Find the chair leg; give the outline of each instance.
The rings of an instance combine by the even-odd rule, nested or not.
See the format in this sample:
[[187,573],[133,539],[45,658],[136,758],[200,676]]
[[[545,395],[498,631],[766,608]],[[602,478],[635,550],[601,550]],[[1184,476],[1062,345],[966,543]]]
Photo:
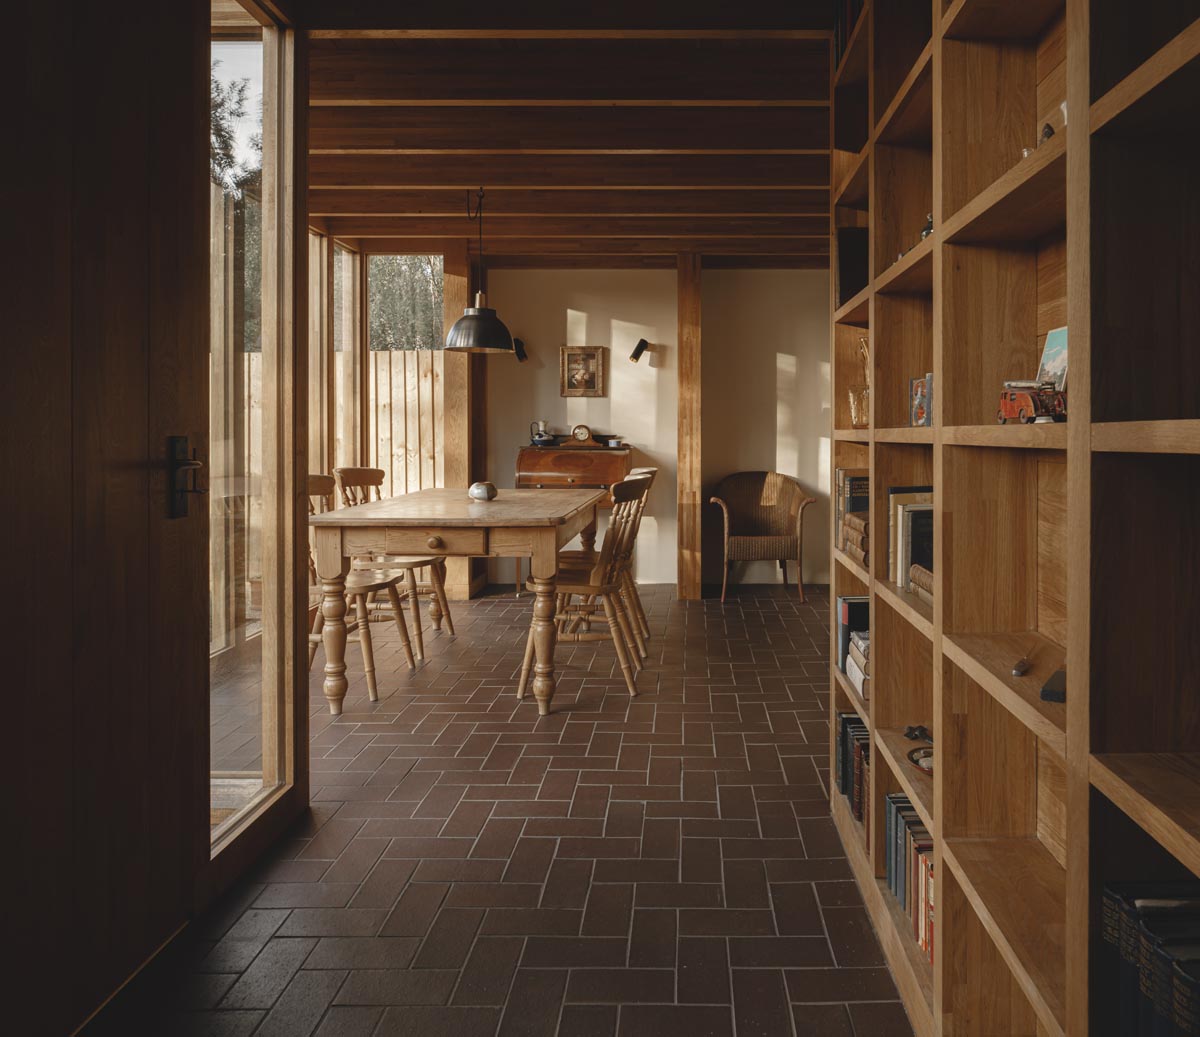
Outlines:
[[516,696],[519,700],[525,697],[532,668],[535,650],[534,627],[532,620],[531,622],[524,654],[522,668]]
[[796,559],[797,569],[797,584],[800,604],[804,604],[806,601],[803,585],[802,558],[801,552]]
[[367,600],[365,595],[357,595],[355,601],[358,620],[358,633],[362,652],[367,686],[370,701],[374,702],[378,701],[377,685],[376,680]]
[[308,665],[310,671],[316,654],[318,640],[322,634],[324,623],[324,618],[323,611],[318,608],[314,620],[308,647]]
[[625,584],[627,588],[631,606],[637,622],[641,629],[644,639],[648,641],[651,635],[648,621],[636,582],[631,573],[627,572],[625,576]]
[[630,697],[637,697],[636,675],[629,658],[620,624],[613,603],[608,595],[603,595],[603,604],[613,643]]
[[618,590],[612,596],[613,608],[618,620],[627,648],[630,660],[634,667],[635,671],[640,672],[644,669],[643,659],[645,655],[639,642],[639,635],[634,631],[621,594]]
[[617,592],[617,604],[628,632],[632,639],[631,648],[636,651],[636,659],[639,670],[644,668],[642,661],[648,657],[648,652],[643,634],[627,589],[622,579]]
[[434,600],[439,606],[441,618],[445,623],[447,631],[451,636],[455,636],[454,624],[445,590],[445,562],[440,562],[431,567],[431,579],[434,595]]
[[387,594],[393,615],[394,621],[397,627],[408,666],[412,669],[416,668],[413,649],[404,616],[403,606],[396,587],[394,583],[387,586]]
[[779,559],[779,564],[782,574],[782,582],[784,587],[788,587],[788,576],[786,560],[784,559]]
[[414,568],[407,568],[406,573],[406,586],[413,617],[413,631],[415,647],[415,654],[418,661],[425,661],[419,597],[415,572]]

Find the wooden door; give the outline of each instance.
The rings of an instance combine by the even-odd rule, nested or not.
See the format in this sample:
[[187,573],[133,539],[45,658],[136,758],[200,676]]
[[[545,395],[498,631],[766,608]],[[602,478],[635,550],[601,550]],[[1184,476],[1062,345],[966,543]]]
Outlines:
[[[188,921],[203,899],[300,808],[307,790],[296,779],[294,754],[283,759],[286,794],[223,862],[210,857],[208,508],[193,503],[187,518],[169,519],[168,436],[187,436],[203,461],[208,459],[209,297],[209,3],[205,0],[135,0],[120,7],[21,0],[10,15],[18,39],[12,134],[21,156],[5,170],[12,193],[6,267],[5,401],[0,439],[6,593],[6,882],[1,926],[11,949],[11,1033],[69,1034]],[[294,681],[295,610],[283,588],[281,680]],[[305,453],[285,438],[279,464],[281,492],[286,495]],[[303,426],[303,407],[281,422],[292,433]],[[281,263],[273,278],[284,287],[290,267]],[[285,305],[304,306],[303,287]],[[281,742],[296,745],[295,726]]]

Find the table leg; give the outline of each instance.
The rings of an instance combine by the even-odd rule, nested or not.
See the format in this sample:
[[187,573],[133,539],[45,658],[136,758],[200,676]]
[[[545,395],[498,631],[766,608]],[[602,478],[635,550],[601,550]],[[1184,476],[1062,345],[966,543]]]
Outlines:
[[346,611],[345,588],[346,576],[350,569],[351,559],[342,553],[341,530],[337,528],[319,528],[316,533],[316,568],[322,587],[323,645],[326,657],[324,691],[332,715],[340,715],[348,687],[345,658],[347,635],[345,620]]
[[557,639],[557,630],[554,620],[556,604],[557,572],[557,541],[552,530],[535,549],[531,562],[531,576],[535,597],[533,611],[533,634],[535,661],[532,687],[540,716],[548,716],[556,685],[554,667],[554,657]]
[[580,535],[581,545],[584,551],[593,552],[595,549],[595,545],[597,537],[597,524],[594,519],[590,524],[581,531]]

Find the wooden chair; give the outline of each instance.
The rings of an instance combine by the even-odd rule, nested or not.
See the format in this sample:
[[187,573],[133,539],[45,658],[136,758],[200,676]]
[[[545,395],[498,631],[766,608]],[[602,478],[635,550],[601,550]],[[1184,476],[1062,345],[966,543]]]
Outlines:
[[778,472],[738,472],[723,478],[710,502],[721,506],[724,523],[724,552],[721,601],[725,601],[730,563],[759,560],[777,560],[783,573],[783,583],[787,585],[787,561],[795,559],[798,568],[797,577],[800,601],[805,602],[802,579],[803,520],[805,509],[816,500],[808,496],[796,480]]
[[[629,615],[640,657],[645,658],[649,655],[645,643],[651,636],[648,620],[633,573],[632,557],[623,569],[622,593],[626,610]],[[638,504],[631,546],[636,542],[648,496],[659,470],[655,467],[640,467],[632,469],[627,479],[648,477],[647,491]],[[560,559],[577,566],[580,559],[595,559],[596,551],[571,550],[560,552]]]
[[[444,559],[436,556],[376,556],[353,560],[353,568],[367,570],[382,566],[388,569],[399,569],[404,571],[407,595],[413,612],[413,629],[417,659],[424,660],[423,636],[420,612],[420,595],[423,589],[430,594],[430,618],[435,630],[440,630],[444,619],[449,635],[455,635],[454,625],[444,587],[446,568]],[[386,473],[379,468],[340,467],[334,469],[343,504],[348,507],[381,499],[381,488]],[[416,575],[417,569],[427,569],[430,575],[428,583],[420,586]]]
[[[637,530],[637,517],[652,480],[647,476],[631,477],[611,487],[613,507],[602,545],[594,560],[585,558],[572,565],[569,560],[560,565],[554,621],[559,630],[558,639],[570,643],[611,639],[630,695],[637,696],[636,674],[641,668],[636,636],[623,601],[624,574],[630,563]],[[517,694],[520,699],[526,695],[535,651],[536,619],[530,627]],[[604,622],[608,628],[607,633],[593,632],[588,624],[593,620]],[[534,587],[531,579],[526,586],[532,591]],[[575,597],[583,600],[573,605]]]
[[[392,603],[392,616],[396,624],[409,668],[415,668],[416,663],[396,585],[405,577],[403,571],[377,570],[357,570],[347,575],[346,596],[348,607],[354,609],[355,617],[346,619],[347,635],[356,634],[361,646],[370,701],[378,701],[370,623],[368,599],[378,593],[384,593]],[[332,506],[335,482],[332,476],[310,474],[307,478],[308,505],[309,515],[315,514],[317,500],[326,508]],[[324,619],[318,595],[317,606],[308,637],[308,664],[310,671],[318,648],[322,643]],[[319,585],[311,546],[308,557],[310,585]]]

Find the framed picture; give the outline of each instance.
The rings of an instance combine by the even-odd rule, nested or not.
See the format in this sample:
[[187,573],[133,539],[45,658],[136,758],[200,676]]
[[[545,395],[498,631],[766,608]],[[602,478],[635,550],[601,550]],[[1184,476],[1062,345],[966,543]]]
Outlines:
[[1061,392],[1066,389],[1068,364],[1067,335],[1067,327],[1061,327],[1049,331],[1046,336],[1037,378],[1038,383],[1053,382],[1056,390]]
[[561,346],[560,351],[560,394],[564,397],[604,397],[606,393],[606,349],[598,347]]
[[932,400],[933,378],[932,373],[927,373],[924,377],[910,379],[910,427],[932,426]]

